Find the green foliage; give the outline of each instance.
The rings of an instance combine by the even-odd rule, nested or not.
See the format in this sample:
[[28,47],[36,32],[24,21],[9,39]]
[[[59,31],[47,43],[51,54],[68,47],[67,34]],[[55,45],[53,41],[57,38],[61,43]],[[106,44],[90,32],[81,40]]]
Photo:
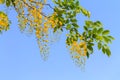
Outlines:
[[[114,38],[108,34],[111,32],[108,30],[104,30],[103,26],[102,28],[102,23],[99,21],[95,21],[95,22],[88,20],[85,21],[84,30],[84,31],[81,35],[78,31],[79,25],[77,23],[76,15],[80,13],[80,12],[87,17],[90,18],[90,12],[85,9],[82,7],[80,5],[78,0],[72,1],[74,0],[63,0],[65,1],[58,0],[54,0],[54,2],[57,6],[55,8],[55,13],[56,11],[59,16],[57,16],[65,20],[62,21],[62,22],[65,28],[66,26],[66,30],[70,31],[69,32],[66,40],[66,44],[70,46],[74,41],[82,41],[82,40],[86,42],[87,44],[87,57],[89,57],[89,55],[93,53],[94,50],[93,47],[96,42],[98,45],[98,50],[102,50],[102,52],[108,56],[112,55],[111,54],[110,50],[107,44],[111,43]],[[79,36],[80,38],[81,36],[85,37],[81,40],[79,40]],[[57,29],[59,29],[58,27]]]
[[[102,48],[102,52],[109,56],[111,55],[111,53],[108,45],[106,45],[112,42],[112,40],[113,40],[115,39],[111,36],[109,34],[110,31],[108,30],[104,30],[102,26],[102,23],[99,21],[94,22],[90,21],[85,21],[85,25],[86,24],[84,27],[86,35],[85,34],[86,38],[86,42],[87,40],[89,46],[89,43],[93,42],[92,43],[94,44],[96,42],[98,45],[98,49],[101,50]],[[91,48],[90,49],[88,48],[92,53],[93,51],[93,49]],[[92,48],[93,45],[90,45]]]
[[[22,28],[20,25],[21,30],[23,30],[28,27],[26,25],[30,20],[27,19],[23,13],[24,13],[24,9],[23,5],[27,6],[27,8],[33,9],[34,12],[35,11],[37,11],[37,12],[38,13],[49,20],[51,22],[46,26],[50,25],[54,25],[53,29],[53,33],[57,32],[59,30],[64,31],[64,30],[68,31],[66,41],[66,45],[70,47],[71,49],[71,50],[74,50],[75,53],[77,53],[77,57],[74,57],[78,60],[81,60],[81,64],[82,63],[81,56],[83,57],[83,54],[80,52],[84,50],[85,55],[84,56],[89,58],[90,54],[92,54],[94,52],[94,48],[93,48],[96,43],[98,47],[98,50],[102,50],[102,52],[108,56],[112,55],[111,54],[110,48],[109,48],[108,44],[113,42],[111,41],[115,39],[110,35],[110,31],[104,29],[102,23],[99,21],[91,21],[90,18],[90,12],[88,11],[80,5],[80,1],[78,0],[51,0],[54,2],[55,6],[53,7],[49,4],[43,4],[41,0],[40,2],[42,6],[42,8],[47,5],[51,8],[53,9],[54,13],[49,16],[44,15],[43,13],[38,11],[36,7],[37,6],[32,5],[32,3],[37,5],[39,3],[36,1],[37,2],[33,1],[35,0],[31,1],[31,4],[24,1],[26,0],[20,1],[22,2],[18,4],[23,6],[22,7],[20,10],[15,8],[17,8],[16,5],[18,2],[14,0],[1,0],[0,4],[4,4],[5,3],[7,7],[12,6],[14,6],[16,11],[18,12],[18,20],[21,25],[22,23]],[[80,25],[78,25],[78,18],[77,20],[76,16],[81,13],[88,18],[90,19],[84,21],[85,23],[83,27],[84,29],[84,31],[80,33],[78,29],[80,29]],[[39,33],[41,36],[40,32],[40,28],[36,27],[35,28],[31,28],[37,31],[37,34],[40,38]],[[72,49],[72,48],[74,48],[73,46],[79,47],[76,49]],[[33,15],[33,19],[34,17],[36,15]],[[28,9],[29,11],[27,12],[30,12],[31,11]],[[23,14],[21,17],[21,13]],[[19,8],[20,6],[17,7]],[[35,7],[36,9],[34,10]],[[40,9],[42,10],[41,7]],[[25,19],[24,21],[22,20]],[[53,22],[52,24],[50,23]],[[27,0],[29,1],[31,0]],[[54,22],[53,20],[54,18]],[[30,23],[29,25],[31,25]],[[35,25],[37,25],[36,23]],[[86,49],[87,47],[87,51]],[[32,11],[31,12],[33,13]],[[34,26],[34,23],[33,24]],[[42,33],[43,35],[43,32]],[[76,52],[75,51],[76,50]]]

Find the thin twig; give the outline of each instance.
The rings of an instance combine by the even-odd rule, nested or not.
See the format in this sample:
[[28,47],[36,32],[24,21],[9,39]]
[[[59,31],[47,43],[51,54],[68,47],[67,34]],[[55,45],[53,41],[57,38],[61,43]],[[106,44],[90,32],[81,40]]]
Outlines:
[[[34,9],[33,7],[28,4],[24,1],[22,0],[23,3],[29,7],[29,8]],[[40,13],[40,14],[47,18],[48,17],[41,12]],[[38,9],[37,11],[39,11]]]

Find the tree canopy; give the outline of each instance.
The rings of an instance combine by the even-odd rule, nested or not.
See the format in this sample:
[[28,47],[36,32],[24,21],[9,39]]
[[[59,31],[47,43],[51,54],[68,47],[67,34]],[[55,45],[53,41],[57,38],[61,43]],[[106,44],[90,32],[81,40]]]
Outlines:
[[[81,6],[79,0],[51,0],[54,4],[54,6],[48,3],[47,4],[47,0],[0,0],[0,5],[6,5],[7,7],[11,7],[16,11],[18,16],[17,17],[19,23],[18,27],[19,26],[21,32],[26,31],[28,31],[34,33],[36,36],[37,41],[39,46],[41,55],[42,55],[43,59],[46,59],[47,55],[49,52],[49,42],[50,44],[52,42],[51,38],[51,34],[53,34],[65,31],[66,33],[66,47],[69,49],[70,53],[71,56],[76,63],[81,65],[85,63],[86,58],[89,58],[90,54],[92,54],[94,50],[94,45],[97,45],[98,49],[98,50],[102,50],[102,52],[108,56],[112,55],[110,49],[108,45],[110,42],[111,44],[114,39],[110,34],[110,31],[104,29],[102,23],[99,21],[94,21],[90,20],[90,12]],[[9,30],[10,22],[8,17],[6,13],[2,11],[0,11],[0,32],[3,32]],[[81,29],[79,24],[78,23],[78,18],[75,17],[79,14],[82,14],[88,18],[88,20],[86,20],[85,19],[83,28],[84,28],[83,32],[80,32],[79,29]],[[46,14],[45,11],[50,8],[51,12]]]

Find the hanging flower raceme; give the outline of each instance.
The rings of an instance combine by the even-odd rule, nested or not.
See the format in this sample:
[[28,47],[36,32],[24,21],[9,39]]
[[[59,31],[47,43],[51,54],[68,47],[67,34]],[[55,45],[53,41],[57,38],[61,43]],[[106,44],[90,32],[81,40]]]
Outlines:
[[[34,33],[36,37],[38,45],[40,49],[40,53],[43,59],[47,59],[47,58],[49,51],[50,42],[52,42],[56,41],[59,35],[57,35],[65,30],[66,30],[67,34],[66,42],[67,46],[69,49],[72,57],[75,62],[81,65],[84,65],[87,57],[88,59],[89,57],[89,55],[93,53],[94,47],[93,47],[96,42],[100,51],[101,49],[103,53],[109,56],[111,55],[111,53],[108,44],[112,42],[114,39],[113,37],[109,35],[109,30],[104,30],[100,21],[96,21],[94,22],[90,20],[85,20],[85,23],[83,27],[84,28],[83,32],[79,32],[79,29],[80,27],[78,23],[78,19],[76,16],[81,13],[85,16],[89,18],[90,18],[90,12],[85,9],[80,5],[79,0],[50,0],[55,4],[53,8],[49,3],[45,2],[48,0],[0,0],[0,4],[5,4],[7,7],[12,6],[14,7],[18,15],[17,17],[19,24],[18,24],[20,29],[22,32],[25,31],[32,33]],[[9,22],[8,17],[4,12],[0,12],[0,32],[4,30],[8,30],[9,28]],[[49,6],[49,9],[52,9],[51,14],[48,14],[47,12]],[[52,41],[51,38],[52,36],[56,36],[55,37]],[[45,10],[46,8],[44,7],[47,7],[47,10]]]

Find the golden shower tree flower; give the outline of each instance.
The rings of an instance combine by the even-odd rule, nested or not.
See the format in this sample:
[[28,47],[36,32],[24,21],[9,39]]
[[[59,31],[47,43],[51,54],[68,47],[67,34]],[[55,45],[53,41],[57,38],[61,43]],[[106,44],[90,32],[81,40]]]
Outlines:
[[[89,58],[90,54],[92,54],[94,50],[93,47],[96,43],[97,45],[99,50],[103,50],[101,51],[108,56],[112,55],[111,54],[108,44],[111,43],[114,38],[109,34],[109,30],[105,30],[103,27],[101,22],[99,21],[91,21],[90,19],[91,15],[89,11],[85,9],[80,5],[80,1],[78,0],[50,0],[56,5],[52,6],[48,3],[47,4],[47,0],[0,0],[0,4],[6,4],[7,7],[12,6],[13,6],[18,15],[17,18],[19,23],[18,25],[21,31],[28,31],[33,33],[37,36],[36,37],[40,50],[40,52],[43,58],[46,59],[48,55],[49,51],[49,46],[50,42],[52,42],[50,38],[52,33],[58,34],[61,32],[65,31],[66,33],[66,42],[65,40],[68,49],[70,50],[70,54],[75,62],[76,62],[81,65],[85,63],[86,59]],[[8,30],[9,26],[9,21],[7,16],[4,12],[0,12],[0,31],[4,30]],[[83,27],[84,28],[83,32],[79,32],[80,26],[77,21],[80,20],[75,17],[78,15],[82,14],[88,18],[89,19],[84,21],[85,23]],[[47,13],[45,9],[47,9],[45,7],[51,11],[50,13]]]
[[0,32],[3,32],[1,31],[6,30],[6,32],[9,28],[9,22],[8,17],[5,13],[0,11]]

